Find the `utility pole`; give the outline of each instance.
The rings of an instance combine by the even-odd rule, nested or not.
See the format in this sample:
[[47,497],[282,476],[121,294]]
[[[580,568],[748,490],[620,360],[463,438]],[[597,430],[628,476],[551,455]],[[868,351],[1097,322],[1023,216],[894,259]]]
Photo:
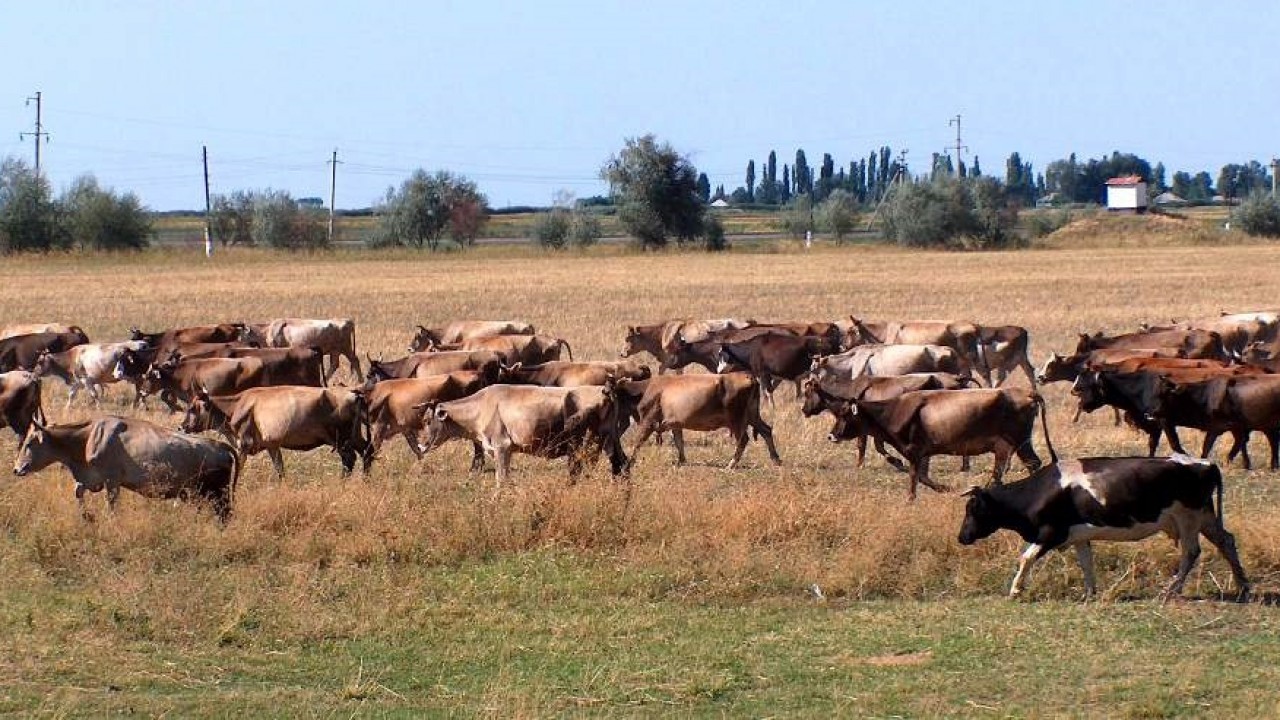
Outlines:
[[334,240],[335,218],[336,184],[336,170],[339,163],[337,159],[337,149],[335,148],[332,154],[332,159],[328,162],[331,166],[331,187],[329,207],[328,236],[328,242],[331,246]]
[[1273,198],[1277,197],[1277,193],[1278,175],[1280,175],[1280,158],[1274,158],[1271,162],[1272,178],[1272,194]]
[[881,209],[890,198],[895,188],[906,180],[906,158],[908,150],[903,148],[899,153],[894,174],[886,188],[884,195],[881,197],[866,225],[864,231],[870,231],[873,225],[875,220],[879,217]]
[[208,167],[208,159],[207,146],[202,146],[204,189],[206,206],[204,236],[205,252],[207,258],[213,256],[213,245],[211,225],[212,220],[211,209],[211,200]]
[[949,120],[949,125],[954,125],[956,129],[956,144],[946,149],[956,149],[956,161],[954,171],[958,176],[960,169],[962,152],[968,149],[962,142],[961,129],[961,115],[958,114]]
[[42,93],[38,90],[33,97],[27,97],[26,104],[28,107],[34,101],[36,109],[36,117],[35,121],[34,132],[20,133],[20,139],[24,139],[28,136],[34,137],[35,145],[35,174],[39,178],[41,170],[41,141],[48,142],[49,134],[43,131],[42,116]]

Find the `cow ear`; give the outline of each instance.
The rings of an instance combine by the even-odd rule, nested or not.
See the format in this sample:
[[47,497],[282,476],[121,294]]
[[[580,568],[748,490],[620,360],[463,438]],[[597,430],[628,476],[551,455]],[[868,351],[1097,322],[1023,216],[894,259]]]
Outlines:
[[447,409],[442,406],[437,406],[434,411],[434,416],[436,420],[442,422],[447,421],[449,417]]
[[636,326],[628,326],[627,331],[628,335],[634,335],[638,334]]

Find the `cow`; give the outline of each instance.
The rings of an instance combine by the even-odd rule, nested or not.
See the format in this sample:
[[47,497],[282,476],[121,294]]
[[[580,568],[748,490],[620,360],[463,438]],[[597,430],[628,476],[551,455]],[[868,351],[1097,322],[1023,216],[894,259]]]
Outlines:
[[247,457],[266,451],[271,459],[277,478],[284,480],[282,449],[305,451],[328,445],[340,456],[344,477],[353,471],[357,457],[363,461],[363,470],[367,473],[373,459],[369,438],[367,400],[362,390],[292,386],[251,388],[235,394],[214,395],[202,388],[198,389],[181,423],[181,428],[187,432],[218,431]]
[[281,352],[281,349],[262,349],[259,344],[236,341],[230,342],[214,342],[184,343],[169,346],[168,350],[163,357],[167,359],[175,354],[184,359],[243,357],[241,351],[256,350],[254,351],[268,350],[274,352]]
[[241,465],[237,451],[223,442],[177,432],[140,419],[107,415],[87,421],[60,425],[47,425],[35,419],[24,437],[14,465],[14,474],[21,476],[41,470],[56,462],[68,467],[75,481],[75,495],[83,515],[88,516],[85,507],[85,493],[106,490],[108,506],[114,510],[122,487],[149,498],[197,499],[207,501],[222,523],[229,519]]
[[796,397],[800,396],[800,378],[808,373],[815,358],[838,350],[838,346],[827,338],[821,336],[761,335],[744,341],[722,343],[717,358],[716,373],[722,373],[732,370],[744,370],[751,373],[760,382],[763,393],[773,405],[773,392],[780,380],[791,380],[796,385]]
[[[1016,369],[1021,369],[1032,387],[1036,386],[1035,370],[1029,358],[1029,338],[1027,330],[1023,327],[1014,325],[1002,326],[979,326],[977,330],[975,371],[988,387],[1000,387]],[[992,381],[992,371],[995,371],[995,382]]]
[[567,341],[552,336],[536,335],[510,335],[486,337],[467,340],[460,343],[432,345],[427,350],[436,351],[491,351],[498,354],[505,363],[515,363],[536,364],[560,360],[561,350],[565,351],[572,361],[572,349]]
[[244,323],[222,323],[220,324],[182,327],[158,332],[143,332],[136,327],[130,328],[130,340],[142,340],[156,350],[158,357],[165,358],[177,347],[184,344],[217,342],[224,343],[238,340],[245,330]]
[[671,430],[679,464],[684,464],[686,460],[683,430],[708,431],[728,429],[736,445],[735,453],[727,468],[732,469],[738,466],[749,439],[749,431],[764,439],[771,460],[776,464],[782,464],[774,442],[772,427],[760,416],[760,383],[748,373],[733,372],[720,375],[657,376],[645,381],[619,383],[619,396],[628,406],[624,409],[626,416],[638,416],[638,435],[632,449],[632,464],[639,449],[651,434]]
[[1075,352],[1078,354],[1105,348],[1122,349],[1169,349],[1179,351],[1181,357],[1196,359],[1210,359],[1227,360],[1228,356],[1222,342],[1221,336],[1217,332],[1196,329],[1188,330],[1175,329],[1150,332],[1137,332],[1108,337],[1099,332],[1092,335],[1080,334]]
[[1176,541],[1182,554],[1178,571],[1162,596],[1166,600],[1180,593],[1200,553],[1199,536],[1203,535],[1228,562],[1241,600],[1248,596],[1249,583],[1237,553],[1234,537],[1224,528],[1222,510],[1223,484],[1220,470],[1214,464],[1180,455],[1167,458],[1108,457],[1058,461],[1032,473],[1028,478],[997,487],[970,489],[958,541],[968,546],[1002,529],[1014,530],[1028,545],[1022,553],[1008,594],[1012,599],[1022,595],[1034,564],[1050,551],[1073,544],[1084,578],[1086,597],[1096,594],[1092,540],[1135,541],[1163,531]]
[[1155,332],[1186,330],[1200,330],[1219,333],[1224,349],[1231,355],[1239,355],[1251,344],[1257,342],[1270,342],[1275,340],[1280,321],[1273,312],[1264,311],[1251,313],[1225,314],[1215,317],[1173,323],[1166,326],[1143,326],[1141,330],[1148,333]]
[[614,386],[548,387],[498,384],[487,387],[465,398],[447,402],[427,402],[423,408],[425,423],[421,452],[428,452],[453,439],[466,439],[478,444],[495,460],[496,490],[500,490],[508,481],[511,458],[515,452],[550,459],[566,457],[571,483],[578,477],[586,460],[593,460],[605,449],[609,453],[612,473],[617,476],[629,466],[620,442],[620,414]]
[[[182,361],[176,358],[172,358],[149,369],[140,384],[144,398],[157,393],[172,413],[179,410],[178,401],[189,404],[199,388],[205,388],[210,394],[227,395],[254,387],[293,385],[319,386],[322,380],[315,375],[312,358],[287,358],[277,361],[254,358],[205,358]],[[124,372],[118,363],[116,373]]]
[[51,332],[20,335],[0,341],[0,373],[15,370],[33,370],[40,356],[44,353],[55,353],[90,342],[88,338],[82,331],[74,330],[70,332]]
[[422,325],[417,325],[415,334],[408,349],[410,353],[423,351],[434,345],[458,343],[479,338],[509,335],[535,335],[535,328],[531,324],[521,321],[490,321],[464,320],[450,322],[442,327],[428,328]]
[[99,386],[117,383],[122,379],[115,376],[114,369],[127,352],[141,352],[147,348],[143,341],[126,341],[115,343],[86,343],[55,353],[43,353],[37,361],[34,371],[41,377],[51,375],[60,379],[70,387],[67,408],[82,388],[87,392],[95,406],[100,404]]
[[[802,380],[803,405],[802,414],[806,417],[812,417],[826,411],[836,415],[855,400],[878,401],[891,399],[905,393],[919,390],[960,389],[976,383],[973,379],[948,373],[916,373],[898,376],[860,376],[852,379],[832,378],[819,379],[809,376]],[[875,438],[875,448],[888,463],[900,471],[906,471],[906,466],[896,457],[889,454],[882,439]],[[857,438],[858,468],[864,464],[867,434],[863,433]],[[967,470],[967,456],[965,462]]]
[[84,331],[79,326],[56,323],[29,323],[27,324],[12,324],[0,329],[0,340],[23,335],[46,333],[75,333],[84,335]]
[[648,352],[658,360],[660,374],[670,367],[667,363],[679,340],[689,343],[705,340],[711,335],[727,329],[741,329],[751,327],[752,321],[733,318],[723,318],[718,320],[700,321],[685,319],[672,320],[652,325],[628,326],[620,357],[625,358],[643,352]]
[[43,419],[44,415],[41,406],[41,379],[32,372],[18,370],[0,374],[0,418],[21,440],[25,435],[33,420],[37,418]]
[[915,500],[918,482],[940,493],[949,489],[930,480],[928,474],[930,458],[935,455],[971,456],[988,453],[994,453],[992,481],[999,484],[1014,453],[1030,471],[1035,471],[1042,463],[1031,443],[1038,408],[1045,440],[1051,456],[1056,459],[1047,428],[1044,399],[1032,390],[1020,388],[996,389],[932,390],[908,392],[888,400],[877,402],[855,400],[835,409],[837,419],[828,439],[833,442],[855,439],[864,433],[884,441],[905,458],[910,466],[909,500]]
[[1052,353],[1037,374],[1037,381],[1043,384],[1065,381],[1074,381],[1080,373],[1088,369],[1096,369],[1131,359],[1185,359],[1178,350],[1168,349],[1100,349],[1064,356],[1057,353]]
[[978,328],[974,323],[949,321],[867,322],[850,315],[850,325],[844,336],[843,349],[847,350],[862,345],[935,345],[949,347],[955,350],[962,362],[972,368],[978,361]]
[[609,361],[578,362],[566,361],[555,361],[528,366],[519,363],[501,368],[500,379],[501,383],[536,385],[547,387],[602,386],[613,380],[627,379],[633,381],[647,380],[653,374],[648,366],[628,360],[615,362]]
[[880,376],[927,372],[944,372],[966,376],[970,375],[968,367],[953,348],[934,345],[862,345],[842,353],[815,359],[811,367],[811,372],[819,377],[829,376],[851,378],[860,375]]
[[[452,373],[416,378],[386,380],[366,387],[368,399],[368,411],[370,430],[371,454],[376,458],[386,440],[398,434],[404,437],[410,449],[419,461],[423,458],[418,443],[418,435],[424,427],[423,408],[425,403],[455,400],[470,395],[491,384],[496,380],[495,374],[476,371],[457,371]],[[472,469],[479,469],[483,462],[483,451],[476,444]]]
[[1268,441],[1270,450],[1270,470],[1280,469],[1280,377],[1272,375],[1232,375],[1187,382],[1175,382],[1163,376],[1150,415],[1164,427],[1166,435],[1176,437],[1176,426],[1186,426],[1201,429],[1205,434],[1201,457],[1207,457],[1219,435],[1229,431],[1236,440],[1227,457],[1229,463],[1239,452],[1245,469],[1252,469],[1247,447],[1250,432],[1257,430],[1262,432]]
[[245,324],[238,339],[245,342],[259,342],[267,347],[278,348],[299,348],[316,347],[329,358],[330,365],[323,378],[326,383],[337,370],[340,359],[345,357],[359,382],[364,382],[364,376],[355,348],[355,322],[349,318],[314,319],[282,318],[271,321],[265,328],[260,324]]
[[403,358],[386,361],[367,356],[370,365],[369,380],[375,382],[398,378],[424,377],[463,370],[477,370],[496,373],[501,363],[501,357],[490,351],[455,351],[437,352],[423,351],[411,353]]

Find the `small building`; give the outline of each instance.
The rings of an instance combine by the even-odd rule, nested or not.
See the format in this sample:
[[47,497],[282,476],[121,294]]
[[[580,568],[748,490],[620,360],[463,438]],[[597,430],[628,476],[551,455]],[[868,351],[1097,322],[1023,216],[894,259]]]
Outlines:
[[1182,207],[1188,204],[1186,200],[1180,196],[1170,191],[1167,191],[1156,196],[1152,199],[1152,203],[1157,206],[1168,207]]
[[710,207],[715,208],[725,208],[729,207],[729,204],[725,198],[721,197],[710,203]]
[[1144,213],[1148,208],[1147,186],[1140,176],[1133,175],[1112,178],[1106,181],[1107,195],[1106,199],[1107,209],[1111,211],[1133,213]]

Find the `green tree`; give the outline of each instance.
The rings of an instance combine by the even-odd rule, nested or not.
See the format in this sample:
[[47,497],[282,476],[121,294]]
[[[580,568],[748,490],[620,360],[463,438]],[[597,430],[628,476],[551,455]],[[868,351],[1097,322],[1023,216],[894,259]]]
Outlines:
[[418,168],[398,189],[388,189],[384,202],[375,210],[379,220],[378,232],[373,242],[378,245],[400,245],[438,249],[441,240],[447,236],[460,247],[468,246],[478,235],[487,219],[485,211],[486,199],[471,181],[446,171],[438,171],[432,174]]
[[1185,200],[1190,200],[1192,177],[1188,172],[1182,171],[1178,171],[1173,174],[1172,179],[1171,192]]
[[756,170],[754,160],[749,160],[746,171],[745,186],[746,203],[754,202],[754,194],[756,175]]
[[938,247],[956,249],[983,249],[1016,246],[1021,241],[1013,230],[1017,219],[1017,205],[1009,200],[1002,185],[992,178],[977,178],[961,179],[945,177],[934,182],[904,183],[886,204],[884,212],[884,229],[886,237],[901,245],[915,247]]
[[696,170],[689,160],[678,153],[668,143],[659,143],[652,134],[637,138],[627,139],[622,150],[607,161],[601,170],[601,177],[609,183],[618,209],[618,217],[624,228],[646,248],[664,248],[671,237],[682,243],[692,241],[703,235],[705,229],[705,206],[698,198],[696,187]]
[[814,229],[815,213],[811,194],[803,194],[795,196],[791,204],[783,214],[782,223],[784,230],[793,238],[805,237],[805,233]]
[[970,170],[969,175],[972,177],[981,177],[982,173],[979,160],[979,157],[975,154],[972,167]]
[[35,174],[23,161],[8,157],[0,165],[0,250],[5,253],[23,251],[45,251],[67,246],[69,239],[62,224],[59,205],[54,201],[48,181]]
[[541,247],[549,249],[563,249],[568,241],[570,230],[571,220],[568,210],[557,207],[545,212],[539,213],[533,224],[532,233],[535,240]]
[[253,195],[250,191],[238,190],[228,195],[216,195],[212,198],[210,223],[213,236],[224,246],[242,244],[249,245],[253,243],[252,233]]
[[1235,219],[1241,229],[1248,234],[1272,238],[1280,238],[1280,201],[1268,193],[1255,191],[1244,200],[1236,210],[1234,214]]
[[792,182],[790,174],[790,169],[788,165],[784,164],[783,169],[783,175],[780,186],[780,203],[787,204],[792,196]]
[[820,226],[828,232],[838,241],[843,241],[847,235],[853,231],[857,224],[859,204],[856,197],[847,190],[840,188],[832,191],[818,207],[817,212]]
[[805,153],[802,149],[797,149],[794,163],[793,182],[794,194],[798,195],[803,194],[809,194],[812,190],[812,177]]
[[1162,162],[1157,162],[1152,170],[1151,183],[1151,192],[1152,196],[1161,194],[1168,190],[1166,183],[1166,168]]
[[704,172],[698,174],[697,183],[697,191],[699,196],[704,203],[709,203],[711,200],[711,189],[708,176]]
[[119,195],[109,189],[103,189],[91,174],[76,179],[61,199],[64,221],[71,240],[80,248],[100,250],[140,249],[147,246],[152,230],[149,214],[134,193]]
[[267,189],[254,193],[252,224],[251,233],[255,244],[286,250],[316,249],[326,246],[328,241],[325,214],[315,209],[304,209],[285,191]]

